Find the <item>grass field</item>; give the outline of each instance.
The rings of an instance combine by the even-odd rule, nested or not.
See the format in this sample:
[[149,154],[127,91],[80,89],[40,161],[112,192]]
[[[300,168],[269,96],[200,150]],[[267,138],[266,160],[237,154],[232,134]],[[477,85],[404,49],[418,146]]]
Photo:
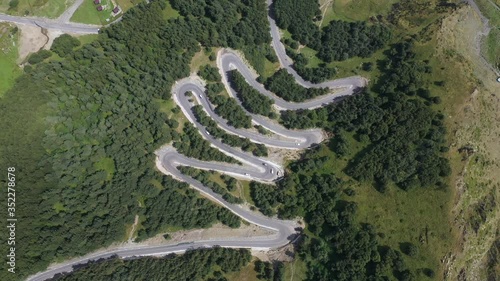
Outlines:
[[14,27],[7,23],[0,23],[0,97],[13,85],[15,78],[19,76],[22,71],[18,66],[16,62],[18,55],[18,47],[17,49],[19,31],[13,34]]
[[201,66],[208,65],[215,67],[216,67],[216,61],[211,61],[209,58],[210,54],[212,53],[216,55],[219,49],[217,48],[211,48],[208,52],[203,47],[203,49],[195,54],[191,60],[190,69],[192,73],[197,73]]
[[[104,25],[108,24],[113,21],[121,15],[120,13],[115,17],[113,16],[112,11],[114,7],[111,0],[101,0],[101,4],[95,5],[93,1],[84,1],[81,5],[72,16],[71,21],[80,23],[100,25]],[[103,10],[98,12],[97,8],[98,6],[102,6]]]
[[255,258],[254,260],[244,267],[239,271],[226,274],[225,275],[226,279],[230,281],[258,281],[262,279],[257,278],[257,272],[254,270],[255,266],[254,261],[255,263]]
[[11,0],[0,0],[0,12],[9,14],[13,15],[24,16],[34,16],[52,18],[56,18],[62,14],[75,0],[19,0],[19,3],[17,7],[12,9],[9,8],[9,4]]

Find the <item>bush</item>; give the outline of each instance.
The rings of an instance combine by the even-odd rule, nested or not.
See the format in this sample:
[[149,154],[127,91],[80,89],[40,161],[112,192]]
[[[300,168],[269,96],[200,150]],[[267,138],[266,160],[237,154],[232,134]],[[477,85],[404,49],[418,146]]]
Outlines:
[[54,53],[58,54],[60,57],[64,57],[73,51],[73,48],[77,47],[81,45],[81,43],[78,39],[71,36],[67,34],[63,34],[54,40],[51,49]]

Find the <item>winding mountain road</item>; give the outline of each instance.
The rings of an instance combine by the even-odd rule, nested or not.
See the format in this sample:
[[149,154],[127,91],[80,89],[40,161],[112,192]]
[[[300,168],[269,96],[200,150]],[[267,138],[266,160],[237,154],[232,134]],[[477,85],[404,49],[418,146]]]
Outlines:
[[[136,245],[123,247],[109,251],[97,252],[49,267],[46,271],[29,277],[28,280],[37,281],[45,280],[59,273],[72,271],[75,265],[102,258],[106,258],[116,255],[122,258],[141,256],[159,256],[171,253],[180,253],[190,249],[218,246],[233,248],[247,248],[257,250],[268,250],[286,245],[297,235],[294,229],[298,226],[295,222],[266,217],[258,213],[248,210],[245,206],[229,204],[221,196],[194,179],[181,173],[176,167],[187,166],[208,170],[214,170],[237,177],[265,182],[271,182],[283,175],[283,167],[266,159],[258,158],[229,146],[214,138],[197,122],[191,109],[194,104],[193,96],[213,120],[226,132],[248,138],[254,142],[285,149],[303,149],[322,141],[323,135],[321,130],[288,130],[267,118],[247,112],[252,118],[253,123],[261,125],[275,134],[271,136],[264,136],[250,130],[237,129],[227,124],[226,120],[214,113],[213,106],[207,99],[204,92],[204,82],[198,77],[192,76],[176,82],[172,89],[172,96],[190,122],[198,128],[201,135],[220,151],[240,161],[242,166],[216,162],[207,162],[189,158],[180,154],[172,146],[165,146],[157,151],[156,165],[160,171],[187,183],[208,198],[226,208],[245,221],[273,231],[273,235],[249,238],[218,239],[206,241],[189,241],[175,245],[169,244],[157,246]],[[339,97],[353,94],[356,88],[366,86],[367,81],[361,77],[352,77],[316,84],[305,81],[293,70],[291,60],[287,56],[274,20],[269,17],[271,28],[272,44],[278,56],[281,66],[293,75],[299,84],[305,87],[328,87],[336,92],[302,103],[293,103],[285,101],[267,90],[255,80],[257,76],[244,62],[242,58],[234,51],[225,49],[218,53],[217,62],[226,90],[241,104],[227,80],[227,72],[235,68],[244,76],[248,83],[263,94],[273,99],[278,108],[284,110],[292,110],[316,108],[333,101]],[[71,29],[71,32],[91,32],[93,27],[57,22],[53,27],[63,31]],[[22,19],[31,24],[39,19],[14,17],[18,22]],[[191,97],[186,96],[187,91],[193,93]],[[5,19],[5,15],[0,15],[0,20]]]

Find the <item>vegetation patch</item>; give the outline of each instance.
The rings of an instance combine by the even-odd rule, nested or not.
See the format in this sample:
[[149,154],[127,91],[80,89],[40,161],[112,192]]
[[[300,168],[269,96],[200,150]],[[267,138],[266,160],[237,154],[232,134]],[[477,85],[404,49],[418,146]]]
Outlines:
[[[233,196],[229,191],[235,190],[235,185],[228,185],[227,188],[213,180],[214,172],[204,171],[205,170],[200,170],[190,167],[182,166],[178,168],[182,173],[194,178],[200,182],[205,186],[206,186],[216,193],[221,195],[223,199],[232,204],[239,204],[243,203],[243,199]],[[240,225],[235,225],[237,228]]]
[[305,88],[301,86],[296,82],[294,77],[284,69],[280,69],[274,74],[266,80],[264,84],[267,89],[283,99],[287,101],[299,102],[316,97],[322,95],[326,94],[329,90],[326,88]]
[[123,280],[141,280],[145,278],[149,280],[195,281],[208,280],[218,281],[225,280],[224,275],[232,273],[240,270],[250,262],[251,258],[250,252],[245,249],[236,249],[214,248],[189,251],[181,255],[171,254],[161,258],[149,257],[138,259],[134,259],[124,260],[117,257],[112,257],[108,259],[91,262],[80,266],[73,272],[62,274],[57,277],[49,280],[73,281],[88,280],[89,277],[96,281]]
[[206,127],[207,133],[208,131],[213,138],[221,139],[222,142],[228,145],[235,147],[240,147],[244,151],[250,151],[255,156],[259,157],[268,155],[268,151],[266,146],[262,144],[252,142],[247,138],[243,138],[236,135],[230,134],[224,130],[218,127],[217,123],[206,114],[201,105],[197,105],[192,107],[193,112],[196,118],[199,123]]
[[64,0],[0,0],[0,12],[18,16],[32,16],[52,18],[56,18],[62,14],[69,6],[73,2]]
[[71,18],[71,21],[80,23],[100,25],[105,25],[110,23],[122,15],[122,11],[118,13],[114,13],[113,10],[116,8],[111,0],[99,0],[99,4],[97,4],[93,1],[89,0],[83,2],[75,12]]
[[278,59],[271,46],[267,44],[260,44],[262,45],[250,46],[244,46],[243,51],[245,57],[260,76],[266,78],[270,76],[279,68],[279,64]]
[[[219,220],[233,225],[235,216],[198,195],[195,191],[161,175],[154,168],[154,151],[162,145],[179,140],[180,120],[172,120],[180,111],[167,102],[170,98],[170,89],[174,81],[189,75],[189,65],[194,54],[201,50],[200,43],[211,47],[228,46],[235,48],[247,44],[260,44],[257,33],[266,29],[267,23],[264,3],[253,5],[231,1],[221,15],[232,24],[218,22],[207,16],[165,20],[163,13],[167,3],[163,1],[153,1],[149,4],[142,3],[130,9],[121,21],[103,30],[96,41],[71,50],[61,60],[42,62],[26,69],[0,101],[3,134],[0,138],[0,165],[4,168],[14,166],[18,169],[18,184],[31,187],[19,195],[18,215],[20,224],[16,235],[23,243],[16,265],[20,273],[16,275],[15,280],[25,279],[28,274],[45,269],[48,264],[54,261],[85,254],[122,238],[128,225],[132,223],[136,214],[140,215],[139,238],[143,239],[154,235],[170,226],[188,228],[209,226]],[[251,20],[238,23],[242,12],[255,15]],[[248,30],[249,34],[233,34],[232,29],[241,25],[240,30]],[[212,34],[226,34],[216,39],[202,35],[205,31]],[[0,276],[2,280],[12,280],[4,271]],[[108,158],[113,160],[115,167],[111,177],[111,162]],[[184,9],[185,16],[192,11]]]
[[0,99],[6,91],[11,88],[14,83],[15,78],[21,74],[21,71],[16,62],[18,58],[18,40],[19,32],[17,27],[14,27],[6,23],[0,23],[0,91]]
[[178,152],[192,158],[194,158],[205,161],[216,161],[232,163],[240,163],[233,158],[226,155],[220,151],[215,148],[211,147],[209,142],[200,135],[197,128],[190,123],[186,123],[183,129],[184,134],[181,136],[179,141],[174,142],[174,146]]

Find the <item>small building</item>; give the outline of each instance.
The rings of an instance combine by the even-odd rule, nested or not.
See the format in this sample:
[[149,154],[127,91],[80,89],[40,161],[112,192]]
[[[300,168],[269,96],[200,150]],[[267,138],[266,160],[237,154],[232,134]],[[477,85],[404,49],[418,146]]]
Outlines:
[[94,4],[96,5],[101,4],[101,0],[94,0]]
[[101,6],[96,7],[97,11],[102,11],[103,10],[103,6],[99,5]]
[[116,14],[120,12],[120,8],[117,6],[111,11],[115,14]]

